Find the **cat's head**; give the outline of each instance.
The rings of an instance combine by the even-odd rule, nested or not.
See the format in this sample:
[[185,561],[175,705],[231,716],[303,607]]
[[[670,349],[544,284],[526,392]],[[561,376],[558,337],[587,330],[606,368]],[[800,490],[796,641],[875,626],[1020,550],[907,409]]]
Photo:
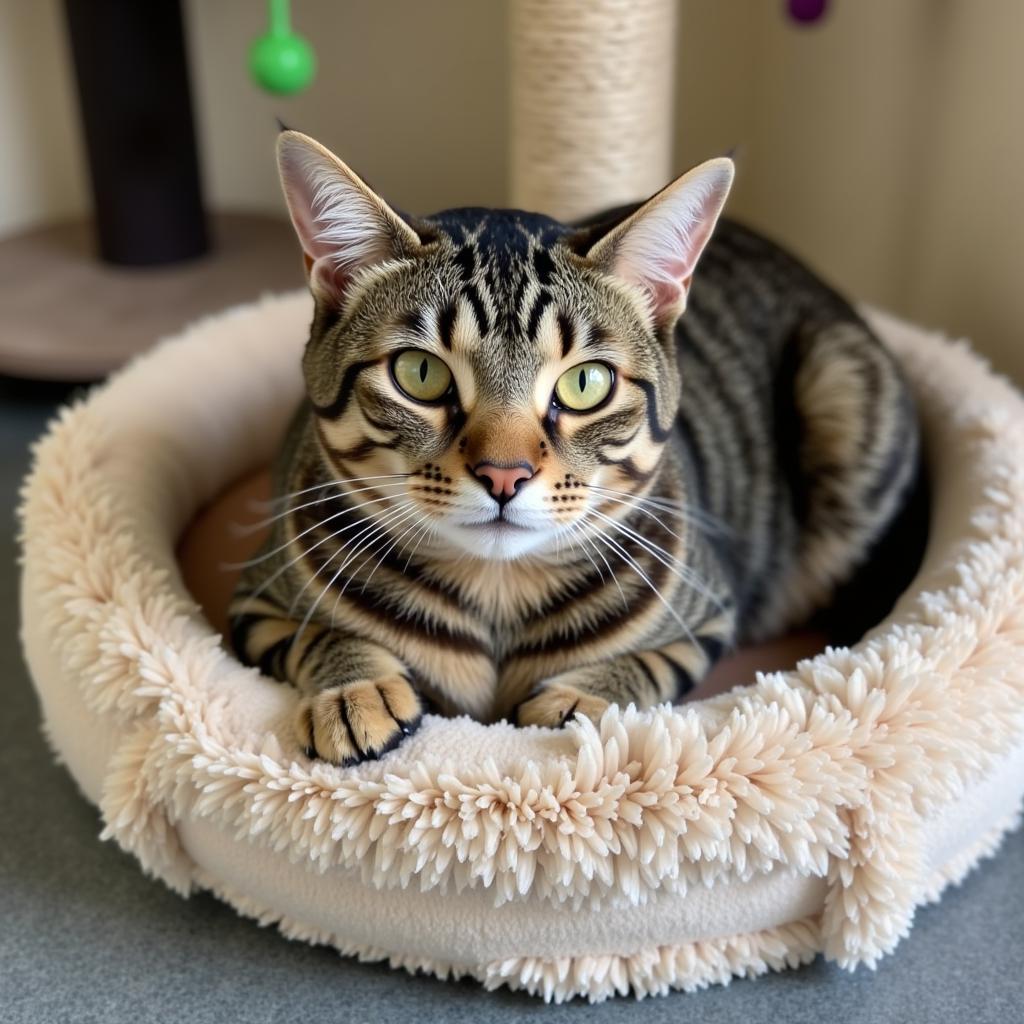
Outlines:
[[455,210],[420,219],[401,217],[335,156],[305,135],[287,130],[278,140],[279,165],[287,203],[303,249],[316,311],[303,368],[324,458],[332,474],[381,499],[376,518],[395,529],[416,530],[479,557],[501,559],[556,549],[598,513],[619,517],[624,497],[642,491],[655,472],[678,405],[680,388],[672,328],[683,310],[694,269],[729,192],[734,169],[728,158],[708,161],[606,227],[570,228],[546,217],[517,211]]

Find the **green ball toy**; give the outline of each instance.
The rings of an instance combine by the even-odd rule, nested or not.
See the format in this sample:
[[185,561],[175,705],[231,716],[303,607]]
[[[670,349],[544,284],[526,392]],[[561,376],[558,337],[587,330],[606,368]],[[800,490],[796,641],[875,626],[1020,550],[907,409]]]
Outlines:
[[270,24],[269,31],[255,40],[249,49],[249,71],[256,83],[266,91],[276,95],[293,95],[306,89],[312,82],[316,72],[316,59],[312,49],[306,40],[291,31],[288,0],[269,0]]

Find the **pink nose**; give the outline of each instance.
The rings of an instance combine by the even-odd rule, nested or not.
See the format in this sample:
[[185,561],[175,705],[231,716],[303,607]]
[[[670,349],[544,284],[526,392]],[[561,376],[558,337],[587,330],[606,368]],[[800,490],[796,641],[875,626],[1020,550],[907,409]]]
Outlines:
[[501,466],[487,462],[481,462],[472,468],[473,474],[490,492],[499,504],[503,504],[515,496],[520,486],[534,475],[533,467],[525,462],[510,466]]

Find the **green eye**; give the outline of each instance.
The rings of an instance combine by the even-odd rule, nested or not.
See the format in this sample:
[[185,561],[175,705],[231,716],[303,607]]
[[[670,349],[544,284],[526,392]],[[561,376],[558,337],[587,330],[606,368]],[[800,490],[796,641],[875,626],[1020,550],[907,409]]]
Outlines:
[[412,399],[423,402],[433,402],[444,396],[451,386],[452,376],[450,369],[442,360],[425,351],[411,349],[399,353],[392,362],[392,374],[399,388]]
[[586,362],[572,368],[561,375],[555,385],[555,395],[559,403],[567,409],[574,411],[587,411],[593,409],[602,403],[610,393],[614,377],[612,369],[604,363],[594,362]]

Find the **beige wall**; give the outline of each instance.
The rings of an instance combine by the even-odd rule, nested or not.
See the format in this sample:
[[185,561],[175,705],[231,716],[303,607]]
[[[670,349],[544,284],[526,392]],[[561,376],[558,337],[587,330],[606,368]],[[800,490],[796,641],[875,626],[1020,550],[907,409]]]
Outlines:
[[[1024,137],[1019,129],[1024,91],[1024,4],[1017,0],[835,0],[828,21],[814,28],[795,30],[780,16],[780,4],[735,0],[725,4],[687,3],[683,6],[677,156],[680,167],[733,146],[739,147],[739,178],[731,210],[796,250],[844,290],[950,332],[969,335],[1005,371],[1024,383],[1024,346],[1017,342],[1024,320]],[[725,47],[697,46],[696,40],[722,40]]]
[[88,202],[76,137],[76,116],[70,69],[65,53],[61,4],[54,0],[27,3],[22,0],[0,0],[0,234],[83,210]]
[[459,204],[501,204],[506,190],[507,87],[504,4],[487,0],[294,0],[293,26],[312,41],[319,60],[318,80],[308,93],[292,99],[272,98],[255,89],[244,66],[247,43],[264,29],[264,4],[255,0],[188,0],[187,10],[207,182],[214,204],[243,204],[280,210],[279,189],[271,155],[277,118],[324,141],[397,204],[418,213]]
[[[763,0],[685,0],[680,7],[676,163],[679,168],[736,147],[741,170],[731,210],[794,248],[845,290],[931,324],[973,336],[1000,366],[1024,382],[1024,347],[1016,344],[1017,327],[1024,322],[1024,194],[1024,134],[1016,129],[1024,86],[1024,2],[1013,0],[835,0],[827,23],[803,31],[787,24],[779,3]],[[501,203],[507,198],[508,112],[507,4],[501,0],[294,0],[296,27],[313,39],[322,65],[316,89],[291,102],[264,97],[249,83],[243,62],[247,41],[261,26],[263,4],[253,0],[186,0],[207,190],[214,204],[280,209],[270,154],[275,116],[323,138],[398,204],[419,212],[460,203]],[[0,231],[9,231],[88,207],[59,0],[0,0]]]
[[[266,96],[253,85],[246,70],[246,46],[266,26],[263,0],[185,0],[196,111],[199,122],[206,192],[214,205],[282,210],[272,153],[277,117],[326,141],[399,205],[422,212],[458,204],[500,204],[505,197],[507,172],[507,68],[505,4],[496,0],[294,0],[295,27],[312,40],[320,62],[316,87],[290,100]],[[7,232],[88,208],[88,191],[61,0],[0,0],[0,232]]]

